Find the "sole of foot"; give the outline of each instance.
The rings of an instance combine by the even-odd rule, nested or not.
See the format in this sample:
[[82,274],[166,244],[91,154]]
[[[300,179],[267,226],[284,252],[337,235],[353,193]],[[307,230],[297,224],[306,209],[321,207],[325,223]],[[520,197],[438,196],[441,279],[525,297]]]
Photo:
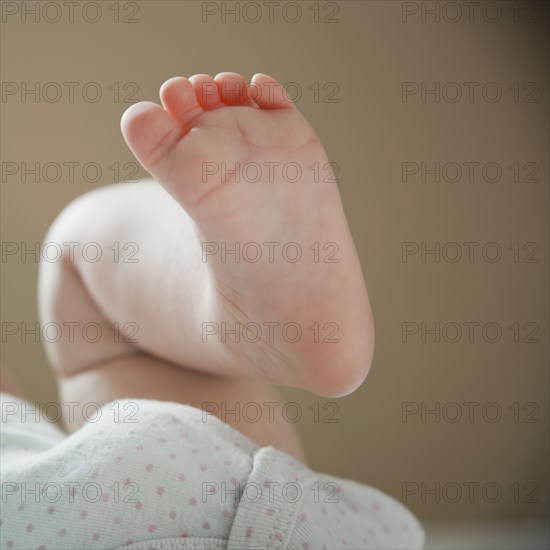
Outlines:
[[[249,327],[238,343],[231,337],[224,343],[226,360],[241,365],[246,372],[255,373],[274,383],[301,387],[323,396],[336,397],[352,393],[364,380],[370,367],[374,345],[374,330],[368,297],[358,256],[348,227],[331,164],[313,129],[286,95],[282,86],[268,75],[256,74],[249,85],[239,73],[222,73],[215,76],[172,77],[160,89],[161,105],[148,102],[136,103],[125,112],[120,126],[127,143],[143,167],[167,190],[195,222],[202,250],[238,250],[234,255],[207,254],[209,279],[206,317],[234,327],[236,322]],[[257,327],[262,329],[259,341]],[[262,250],[261,260],[255,259]]]

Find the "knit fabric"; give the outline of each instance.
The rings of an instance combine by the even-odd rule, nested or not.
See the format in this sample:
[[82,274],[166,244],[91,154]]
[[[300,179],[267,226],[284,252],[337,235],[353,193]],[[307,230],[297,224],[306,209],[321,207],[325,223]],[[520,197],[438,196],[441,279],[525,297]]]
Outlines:
[[355,482],[317,473],[286,454],[271,447],[260,448],[242,434],[213,416],[195,408],[176,403],[128,399],[89,409],[87,420],[75,433],[68,436],[47,418],[44,411],[9,394],[0,394],[2,410],[0,463],[1,469],[2,499],[0,517],[0,548],[5,549],[155,549],[234,550],[257,549],[421,549],[424,544],[424,533],[417,520],[402,504],[374,489]]

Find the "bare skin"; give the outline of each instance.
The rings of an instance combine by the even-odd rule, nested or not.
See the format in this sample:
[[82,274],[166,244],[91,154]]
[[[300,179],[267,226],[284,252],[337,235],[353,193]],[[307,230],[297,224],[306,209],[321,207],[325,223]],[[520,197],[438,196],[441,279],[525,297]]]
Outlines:
[[[107,253],[97,262],[83,260],[81,254],[58,263],[44,263],[41,267],[39,294],[42,323],[98,323],[109,336],[116,321],[122,337],[88,342],[77,329],[71,341],[65,337],[46,346],[65,398],[106,401],[124,397],[151,397],[192,404],[274,399],[272,384],[294,385],[324,396],[337,397],[353,392],[367,375],[373,353],[374,333],[370,308],[361,269],[344,214],[336,184],[316,181],[309,166],[327,167],[328,158],[312,129],[275,81],[263,74],[253,77],[254,96],[242,76],[224,72],[214,79],[206,75],[172,78],[161,87],[162,107],[152,103],[138,103],[125,112],[121,125],[125,139],[139,161],[158,182],[117,185],[89,193],[71,204],[54,223],[45,241],[98,243],[105,252],[114,242],[137,244],[136,263],[116,261]],[[225,260],[218,254],[204,255],[224,243],[230,248],[251,242],[264,247],[271,242],[277,251],[286,243],[297,243],[306,254],[313,243],[337,243],[337,262],[327,263],[306,258],[292,263],[279,254],[254,262]],[[240,425],[234,426],[261,445],[273,445],[301,458],[299,443],[289,425]],[[256,182],[239,180],[235,174],[224,177],[220,167],[236,168],[236,163],[265,167],[293,163],[301,168],[301,178],[292,183],[263,168]],[[264,328],[257,342],[205,333],[205,327],[220,327],[224,324],[232,329],[252,322]],[[276,328],[290,324],[301,327],[302,335],[292,343]],[[132,339],[128,327],[139,329]],[[326,339],[328,325],[334,337]]]

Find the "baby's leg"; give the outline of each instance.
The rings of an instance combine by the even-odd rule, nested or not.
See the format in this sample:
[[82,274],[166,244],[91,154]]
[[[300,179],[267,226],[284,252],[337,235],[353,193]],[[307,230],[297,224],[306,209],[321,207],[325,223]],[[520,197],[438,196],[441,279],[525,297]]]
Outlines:
[[186,404],[202,410],[205,427],[208,420],[206,413],[213,414],[245,435],[261,447],[271,446],[288,453],[305,463],[305,458],[294,425],[286,421],[282,411],[283,404],[277,391],[267,384],[247,378],[225,377],[200,373],[177,366],[145,353],[106,361],[78,374],[60,379],[60,392],[62,400],[79,403],[74,409],[74,422],[64,421],[69,431],[77,430],[85,416],[83,406],[92,401],[102,405],[122,399],[152,399]]
[[[66,251],[61,262],[41,262],[39,282],[39,303],[42,323],[54,322],[63,326],[78,322],[78,328],[89,322],[100,323],[103,336],[99,342],[93,342],[93,336],[87,340],[82,330],[65,331],[60,341],[46,343],[46,348],[56,370],[64,375],[73,374],[89,368],[99,361],[145,351],[182,366],[206,372],[230,375],[239,373],[228,360],[224,362],[224,348],[219,339],[209,338],[203,343],[201,323],[211,321],[206,305],[209,276],[206,265],[201,261],[201,250],[190,218],[160,185],[150,180],[134,184],[122,184],[104,187],[79,197],[58,216],[44,240],[58,244]],[[74,243],[74,258],[68,257],[69,243]],[[95,259],[97,249],[101,251],[100,260]]]
[[[46,350],[58,379],[61,401],[76,403],[72,422],[65,416],[64,421],[69,432],[78,429],[83,420],[82,407],[91,401],[103,405],[111,401],[127,398],[146,398],[184,403],[215,414],[261,446],[273,446],[304,460],[300,445],[293,426],[284,422],[281,414],[267,415],[270,406],[280,413],[281,402],[276,390],[264,382],[250,378],[221,376],[186,368],[184,363],[174,364],[152,354],[157,350],[162,357],[162,346],[168,344],[164,333],[173,331],[175,323],[182,331],[186,331],[186,318],[187,302],[184,298],[177,302],[162,294],[163,282],[158,280],[158,290],[148,284],[148,276],[156,272],[159,278],[177,266],[182,287],[200,284],[179,254],[181,247],[171,248],[173,235],[179,235],[178,245],[190,229],[188,218],[159,185],[153,182],[142,182],[138,184],[110,186],[82,196],[63,211],[49,230],[44,242],[57,243],[67,249],[63,243],[74,243],[74,258],[64,255],[62,262],[43,262],[40,267],[39,288],[39,304],[42,324],[51,323],[63,328],[61,340],[46,340]],[[183,332],[181,338],[182,358],[198,358],[197,365],[202,365],[201,349],[208,357],[208,345],[193,339],[195,331],[189,327],[190,338]],[[263,413],[259,422],[249,421],[244,415],[230,414],[251,401],[260,404]],[[81,252],[86,243],[98,243],[104,257],[98,262],[87,261]],[[140,242],[135,258],[123,249],[124,242]],[[117,262],[109,249],[117,241],[122,253]],[[122,330],[113,331],[113,323],[118,323]],[[127,263],[132,259],[137,259],[139,263]],[[190,247],[196,243],[190,237]],[[124,333],[124,325],[130,328]]]
[[[118,388],[117,397],[138,396],[156,372],[121,391],[125,384],[114,384],[113,377],[122,376],[129,384],[132,365],[149,364],[156,369],[163,365],[182,369],[192,387],[192,380],[213,380],[215,376],[228,377],[300,386],[330,397],[352,392],[366,377],[373,351],[373,326],[362,274],[335,183],[316,179],[310,168],[328,166],[328,160],[316,136],[295,107],[282,99],[280,86],[263,75],[255,78],[258,87],[267,89],[255,107],[247,96],[230,97],[227,91],[245,83],[241,76],[226,73],[215,78],[201,76],[168,80],[160,92],[166,111],[157,105],[140,103],[129,110],[123,120],[123,131],[136,156],[172,195],[173,199],[156,183],[118,185],[101,189],[76,200],[58,218],[45,241],[77,244],[77,251],[94,242],[103,253],[101,260],[91,261],[79,253],[61,263],[43,263],[40,281],[41,322],[78,327],[47,347],[56,372],[67,379],[61,385],[75,393],[79,381],[110,364],[96,380],[96,391],[110,384]],[[267,254],[257,263],[210,256],[204,263],[203,245],[233,248],[248,242],[273,245],[276,257]],[[257,182],[224,182],[218,176],[204,180],[203,166],[233,166],[237,163],[263,166],[265,171]],[[297,165],[305,176],[297,183],[274,179],[269,166]],[[98,323],[109,337],[91,343],[78,328],[90,322]],[[301,261],[293,262],[280,256],[281,247],[295,242],[305,253]],[[263,328],[259,342],[235,335],[246,322]],[[329,264],[319,260],[319,246],[333,242],[339,251]],[[280,331],[287,324],[303,331],[294,342]],[[218,92],[203,98],[202,90],[214,87]],[[206,329],[218,327],[218,334],[209,334]]]
[[[98,242],[104,251],[133,242],[140,248],[130,264],[105,256],[97,263],[82,260],[79,254],[69,270],[86,287],[96,308],[110,321],[139,325],[139,347],[181,366],[215,374],[257,377],[275,383],[300,386],[328,397],[351,393],[367,375],[373,351],[373,327],[367,295],[357,255],[345,220],[336,183],[317,178],[310,168],[317,166],[326,172],[329,161],[313,131],[294,106],[282,98],[280,85],[261,74],[254,78],[257,89],[265,88],[254,109],[249,99],[228,92],[246,84],[241,76],[225,73],[213,79],[206,76],[170,79],[160,90],[166,110],[155,104],[141,103],[130,108],[123,118],[123,133],[138,158],[174,197],[173,201],[156,185],[127,185],[99,190],[73,204],[57,223],[63,237],[69,234],[82,243]],[[225,181],[219,174],[205,179],[204,165],[224,168],[249,163],[263,168],[259,181]],[[241,247],[250,242],[265,252],[257,263],[214,255],[205,263],[204,250]],[[291,164],[303,172],[299,182],[293,184],[270,169]],[[71,355],[61,368],[72,371],[85,367],[95,355],[91,352],[78,359]],[[262,329],[256,343],[233,332],[249,322]],[[292,262],[281,253],[286,244],[293,244],[291,256],[301,249],[303,258]],[[47,298],[60,277],[44,274]],[[219,90],[205,99],[201,90]],[[325,263],[328,243],[332,257]],[[44,322],[50,317],[44,307]],[[219,328],[217,335],[207,332]]]
[[[133,105],[121,120],[124,137],[138,159],[192,218],[199,244],[217,248],[253,245],[246,250],[259,261],[234,260],[232,256],[225,262],[222,254],[211,255],[206,268],[188,262],[185,267],[197,275],[203,286],[192,285],[190,314],[196,333],[204,320],[230,325],[256,323],[265,326],[258,343],[226,341],[221,353],[218,345],[212,345],[207,368],[222,373],[237,371],[252,376],[259,374],[272,382],[299,386],[329,397],[349,394],[361,384],[369,370],[373,349],[373,326],[364,279],[328,158],[314,131],[293,104],[285,98],[282,86],[265,75],[255,75],[249,94],[243,76],[223,72],[214,79],[207,75],[171,79],[161,87],[162,106],[145,102]],[[170,301],[177,295],[187,297],[187,292],[178,280],[163,278]],[[186,261],[199,260],[198,247],[190,247],[186,240]],[[176,330],[169,346],[172,351],[180,347],[182,331]],[[287,334],[281,327],[293,327]]]

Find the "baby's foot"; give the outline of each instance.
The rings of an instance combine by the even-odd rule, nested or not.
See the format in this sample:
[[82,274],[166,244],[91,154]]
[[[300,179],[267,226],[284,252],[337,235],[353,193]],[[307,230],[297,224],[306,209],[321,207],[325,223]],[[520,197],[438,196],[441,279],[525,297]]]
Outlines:
[[[370,309],[362,272],[326,153],[311,127],[275,80],[263,74],[255,75],[248,90],[243,76],[223,72],[214,78],[204,75],[170,78],[159,91],[164,108],[146,101],[130,107],[122,119],[122,130],[126,141],[143,167],[155,177],[194,220],[211,281],[206,311],[198,322],[208,323],[202,333],[222,341],[227,360],[251,373],[260,373],[274,383],[296,385],[326,396],[340,396],[355,390],[365,378],[371,363],[374,336]],[[240,343],[230,330],[240,330]],[[238,255],[222,254],[237,247]]]

